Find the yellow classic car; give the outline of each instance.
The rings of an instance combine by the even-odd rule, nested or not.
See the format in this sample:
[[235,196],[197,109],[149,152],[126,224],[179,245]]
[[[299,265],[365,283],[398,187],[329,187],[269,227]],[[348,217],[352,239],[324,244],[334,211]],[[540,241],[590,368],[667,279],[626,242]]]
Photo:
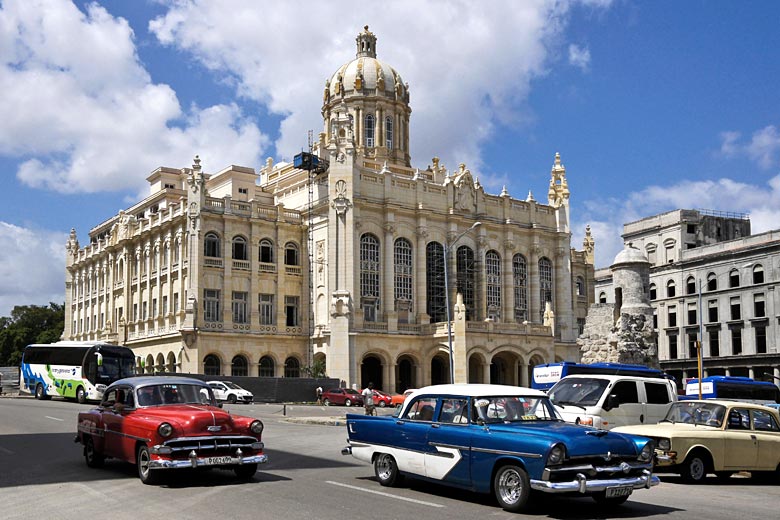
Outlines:
[[709,473],[725,478],[738,471],[750,471],[753,476],[768,477],[780,483],[780,416],[777,410],[756,404],[735,401],[717,400],[688,400],[674,403],[665,418],[658,424],[617,427],[613,431],[650,437],[656,441],[655,470],[659,472],[678,472],[685,482],[701,484]]

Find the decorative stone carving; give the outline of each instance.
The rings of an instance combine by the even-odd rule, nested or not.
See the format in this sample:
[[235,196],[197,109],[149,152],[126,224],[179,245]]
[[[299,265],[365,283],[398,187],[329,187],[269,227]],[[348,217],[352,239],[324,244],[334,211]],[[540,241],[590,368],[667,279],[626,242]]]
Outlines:
[[336,196],[331,205],[339,216],[343,216],[352,204],[350,200],[347,197],[347,185],[345,180],[338,180],[335,187],[336,192]]

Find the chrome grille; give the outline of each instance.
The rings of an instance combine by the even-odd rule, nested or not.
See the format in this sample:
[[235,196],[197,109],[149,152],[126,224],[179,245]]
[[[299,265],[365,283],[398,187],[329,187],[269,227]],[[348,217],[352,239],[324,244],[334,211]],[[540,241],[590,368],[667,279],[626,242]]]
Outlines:
[[222,454],[232,454],[235,450],[240,448],[244,451],[252,449],[252,444],[259,442],[256,438],[249,436],[202,436],[198,437],[186,437],[171,439],[163,443],[163,445],[172,449],[174,456],[183,452],[185,455],[194,450],[198,455],[211,456]]

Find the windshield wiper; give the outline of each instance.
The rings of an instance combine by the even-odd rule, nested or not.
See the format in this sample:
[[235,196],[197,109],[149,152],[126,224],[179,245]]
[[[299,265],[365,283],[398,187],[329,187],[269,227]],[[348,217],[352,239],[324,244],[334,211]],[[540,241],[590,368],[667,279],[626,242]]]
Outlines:
[[562,406],[567,406],[569,405],[578,407],[582,409],[582,410],[586,410],[585,406],[582,405],[572,401],[559,401],[553,403]]

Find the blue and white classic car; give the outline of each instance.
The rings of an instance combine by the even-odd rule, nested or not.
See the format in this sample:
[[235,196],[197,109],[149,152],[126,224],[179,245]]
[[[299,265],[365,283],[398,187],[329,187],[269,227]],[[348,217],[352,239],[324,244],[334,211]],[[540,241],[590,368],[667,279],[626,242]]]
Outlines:
[[384,486],[397,485],[405,475],[484,493],[494,493],[500,505],[507,511],[520,511],[526,506],[532,489],[548,493],[563,493],[591,496],[599,503],[614,505],[624,503],[635,489],[648,488],[660,482],[652,473],[653,441],[648,438],[564,423],[544,392],[520,387],[482,384],[433,385],[417,390],[408,397],[394,416],[347,415],[348,445],[341,452],[373,465],[377,481]]

